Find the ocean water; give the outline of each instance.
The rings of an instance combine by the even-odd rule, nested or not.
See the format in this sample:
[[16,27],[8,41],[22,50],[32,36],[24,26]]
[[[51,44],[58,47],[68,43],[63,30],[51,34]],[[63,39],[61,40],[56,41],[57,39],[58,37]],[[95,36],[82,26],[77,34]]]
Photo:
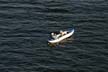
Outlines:
[[[107,72],[108,70],[108,1],[106,0],[0,0],[0,72]],[[66,40],[62,43],[58,44],[55,46],[50,46],[47,41],[50,37],[50,33],[54,31],[65,30],[69,28],[74,28],[75,32],[73,36],[67,40]]]

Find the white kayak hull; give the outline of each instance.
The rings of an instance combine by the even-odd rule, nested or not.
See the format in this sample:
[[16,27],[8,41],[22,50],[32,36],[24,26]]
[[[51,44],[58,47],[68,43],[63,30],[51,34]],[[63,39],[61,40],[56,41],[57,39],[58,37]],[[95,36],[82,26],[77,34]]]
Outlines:
[[70,32],[69,30],[69,33],[55,40],[50,40],[47,42],[52,43],[57,43],[73,35],[74,31],[74,30],[73,28]]

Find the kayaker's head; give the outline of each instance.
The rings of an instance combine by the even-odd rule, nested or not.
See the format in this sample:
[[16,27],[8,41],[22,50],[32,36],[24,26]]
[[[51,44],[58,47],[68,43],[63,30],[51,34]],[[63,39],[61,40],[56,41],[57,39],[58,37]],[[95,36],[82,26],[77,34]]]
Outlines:
[[52,36],[56,35],[56,33],[51,33]]
[[52,37],[54,34],[55,33],[51,33]]
[[61,29],[60,31],[60,34],[63,35],[64,35],[64,33]]
[[63,33],[62,29],[61,31],[60,29],[60,33]]

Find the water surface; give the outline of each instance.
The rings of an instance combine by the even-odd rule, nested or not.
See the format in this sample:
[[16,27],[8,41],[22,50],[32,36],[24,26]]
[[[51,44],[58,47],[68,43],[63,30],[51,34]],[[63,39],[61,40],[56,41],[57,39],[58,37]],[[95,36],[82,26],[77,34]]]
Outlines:
[[[108,1],[104,0],[87,0],[89,1],[83,0],[36,0],[32,1],[28,0],[0,0],[0,71],[3,72],[107,72],[108,70],[108,51],[107,47],[108,37],[108,20]],[[58,31],[64,29],[72,28],[74,27],[75,28],[75,32],[73,36],[73,37],[70,38],[70,40],[58,45],[54,47],[48,45],[47,41],[50,37],[50,33],[54,31]]]

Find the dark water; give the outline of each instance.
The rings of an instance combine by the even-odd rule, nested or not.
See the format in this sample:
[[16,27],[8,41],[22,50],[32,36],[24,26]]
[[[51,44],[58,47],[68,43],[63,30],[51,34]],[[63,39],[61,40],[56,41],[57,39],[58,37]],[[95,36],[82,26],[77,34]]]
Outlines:
[[[106,0],[0,0],[0,72],[108,72],[108,21],[108,1]],[[62,29],[66,29],[74,27],[75,28],[75,32],[73,36],[70,40],[58,45],[54,47],[52,47],[47,44],[47,40],[50,38],[50,33],[54,31],[58,31]]]

